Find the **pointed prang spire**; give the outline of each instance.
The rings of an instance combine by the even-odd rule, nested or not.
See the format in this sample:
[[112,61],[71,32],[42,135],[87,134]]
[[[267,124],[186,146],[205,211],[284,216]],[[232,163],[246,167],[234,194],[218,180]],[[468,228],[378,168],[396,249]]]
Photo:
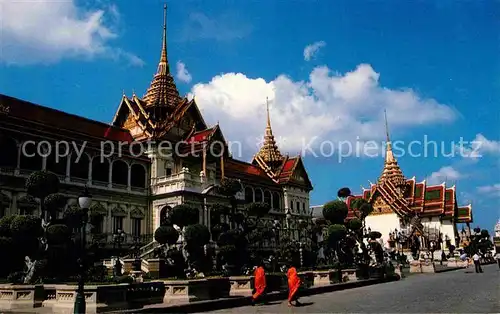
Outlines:
[[270,120],[269,101],[266,96],[266,104],[267,122],[265,131],[264,140],[263,144],[259,151],[256,155],[256,157],[259,157],[270,166],[269,163],[271,163],[284,160],[278,148],[273,134]]
[[170,72],[168,61],[167,52],[167,6],[165,3],[164,8],[162,40],[162,47],[160,60],[157,69],[157,71],[147,91],[143,98],[147,106],[176,106],[180,99],[179,93],[175,84],[173,77]]
[[384,181],[389,180],[393,182],[395,186],[403,184],[406,180],[401,170],[393,153],[392,148],[392,143],[390,140],[388,124],[387,119],[387,114],[385,109],[384,111],[385,124],[386,134],[386,152],[384,166],[382,173],[378,181],[379,183],[383,183]]

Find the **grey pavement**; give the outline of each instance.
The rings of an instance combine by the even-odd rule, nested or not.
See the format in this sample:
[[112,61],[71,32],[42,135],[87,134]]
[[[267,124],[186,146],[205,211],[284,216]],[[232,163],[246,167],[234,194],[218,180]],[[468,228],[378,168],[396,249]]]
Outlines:
[[215,311],[210,313],[237,313],[241,314],[248,313],[500,313],[500,271],[497,264],[483,266],[484,273],[479,274],[473,273],[474,269],[460,270],[437,274],[423,274],[413,275],[399,281],[311,296],[301,298],[300,301],[308,305],[301,307],[288,308],[286,301],[278,302],[272,302],[268,305],[251,306]]

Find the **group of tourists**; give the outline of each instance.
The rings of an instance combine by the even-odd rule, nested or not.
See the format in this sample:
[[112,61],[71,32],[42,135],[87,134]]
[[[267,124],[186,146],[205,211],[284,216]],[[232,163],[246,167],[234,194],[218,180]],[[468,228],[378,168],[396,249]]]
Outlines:
[[[263,263],[261,262],[256,269],[254,273],[254,281],[255,291],[252,297],[252,305],[256,305],[259,301],[265,303],[265,294],[267,286],[265,272]],[[295,267],[290,266],[287,272],[288,286],[289,293],[288,294],[288,306],[300,306],[301,304],[298,299],[299,299],[298,293],[301,285],[301,280]]]

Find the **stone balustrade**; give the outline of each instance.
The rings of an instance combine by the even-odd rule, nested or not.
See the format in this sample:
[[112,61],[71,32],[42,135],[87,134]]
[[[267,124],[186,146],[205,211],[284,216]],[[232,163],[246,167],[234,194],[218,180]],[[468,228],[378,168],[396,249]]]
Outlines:
[[41,307],[44,299],[44,291],[42,285],[12,285],[9,284],[5,285],[0,285],[0,310],[16,310],[21,311]]

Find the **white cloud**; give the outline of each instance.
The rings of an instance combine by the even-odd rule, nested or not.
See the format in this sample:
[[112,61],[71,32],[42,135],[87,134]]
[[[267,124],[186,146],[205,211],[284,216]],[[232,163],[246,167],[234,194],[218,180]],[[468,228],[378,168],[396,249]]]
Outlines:
[[218,41],[228,41],[242,38],[248,35],[252,32],[252,26],[246,23],[243,17],[239,16],[237,12],[228,12],[216,17],[209,17],[203,13],[195,12],[190,14],[182,31],[182,37],[186,40],[211,39]]
[[[318,155],[322,146],[328,152],[330,144],[321,144],[330,140],[338,149],[341,141],[349,141],[354,145],[358,139],[360,143],[370,140],[382,140],[385,134],[383,112],[386,107],[392,129],[413,127],[430,123],[454,121],[456,114],[454,110],[432,99],[424,99],[410,89],[400,90],[389,89],[379,85],[379,74],[368,64],[361,64],[354,70],[345,74],[333,73],[325,66],[317,67],[310,73],[309,81],[294,81],[283,74],[271,81],[260,78],[250,78],[241,73],[228,73],[215,76],[209,83],[200,83],[193,86],[192,91],[208,122],[213,123],[218,120],[228,140],[243,142],[251,148],[251,154],[255,153],[255,139],[262,136],[265,126],[265,99],[269,96],[272,126],[275,135],[284,137],[280,149],[294,154],[301,151],[309,141]],[[352,151],[360,151],[354,147]]]
[[492,140],[487,139],[484,135],[478,133],[472,141],[465,142],[456,144],[456,148],[459,152],[461,157],[468,158],[475,161],[487,154],[496,155],[500,155],[500,141]]
[[320,49],[321,48],[327,45],[326,44],[324,41],[319,41],[305,47],[303,53],[305,62],[306,61],[310,61]]
[[478,192],[482,193],[483,194],[490,194],[496,196],[500,196],[500,183],[496,183],[498,184],[488,185],[490,186],[484,186],[478,187]]
[[124,59],[134,65],[143,65],[142,61],[136,56],[118,48],[109,46],[109,41],[119,36],[112,28],[118,21],[120,17],[117,7],[113,5],[100,9],[86,9],[77,6],[74,0],[62,1],[41,0],[35,1],[24,1],[2,0],[0,4],[1,37],[0,44],[0,62],[8,64],[21,65],[40,63],[53,63],[65,58],[105,56],[117,59]]
[[184,63],[180,61],[179,60],[176,64],[176,77],[182,82],[187,83],[191,82],[192,78],[191,74],[188,71]]
[[434,172],[427,178],[428,184],[440,184],[447,181],[452,181],[457,180],[463,177],[463,175],[457,171],[457,170],[450,166],[441,167],[438,171]]

